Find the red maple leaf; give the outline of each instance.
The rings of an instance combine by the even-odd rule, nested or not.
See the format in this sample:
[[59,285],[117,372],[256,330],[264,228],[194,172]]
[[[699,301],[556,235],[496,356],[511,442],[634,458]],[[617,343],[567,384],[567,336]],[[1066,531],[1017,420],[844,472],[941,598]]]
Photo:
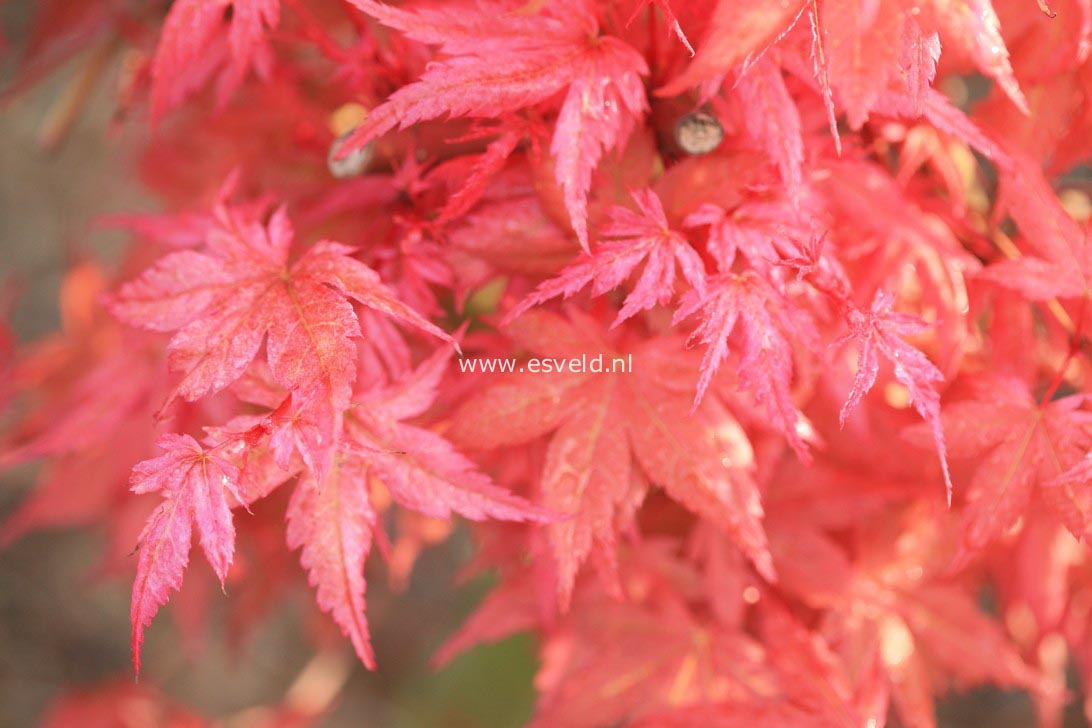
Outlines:
[[557,514],[533,506],[525,500],[496,485],[442,436],[430,430],[403,422],[423,414],[435,400],[437,388],[451,356],[451,351],[441,351],[423,364],[410,376],[395,385],[374,388],[358,395],[349,414],[346,435],[346,456],[361,459],[378,480],[384,484],[395,501],[404,506],[434,518],[449,519],[453,512],[473,520],[499,519],[517,521],[547,522],[556,520]]
[[291,548],[301,548],[301,562],[308,572],[319,606],[331,615],[351,641],[362,662],[371,670],[375,665],[365,615],[365,589],[364,566],[378,521],[369,496],[372,479],[382,484],[398,504],[431,517],[449,519],[454,512],[474,520],[553,521],[556,516],[497,486],[437,433],[401,422],[426,411],[435,397],[435,389],[450,357],[450,352],[440,352],[401,383],[364,392],[356,400],[333,467],[319,478],[308,472],[297,485],[288,512],[288,542]]
[[360,327],[350,299],[446,340],[451,338],[394,297],[371,268],[350,256],[354,249],[326,240],[311,247],[294,263],[288,264],[293,232],[283,208],[274,213],[267,227],[221,205],[216,211],[218,226],[206,239],[205,252],[183,251],[167,255],[139,278],[123,286],[109,302],[111,312],[128,323],[157,331],[177,331],[168,346],[170,366],[184,375],[174,394],[189,401],[222,390],[240,377],[255,356],[268,333],[268,361],[273,378],[283,387],[308,392],[316,386],[328,388],[333,406],[342,411],[348,402],[356,352],[352,339],[360,336]]
[[531,135],[534,153],[538,155],[537,136],[545,131],[538,126],[516,118],[509,118],[494,127],[477,129],[467,139],[496,135],[481,154],[458,158],[437,167],[430,175],[441,175],[457,181],[459,186],[449,197],[436,218],[436,224],[441,225],[463,217],[484,195],[491,181],[503,168],[509,158],[526,136]]
[[222,102],[238,88],[252,67],[265,77],[271,72],[272,56],[267,44],[266,33],[278,25],[280,18],[280,0],[179,0],[171,4],[152,63],[152,115],[154,120],[180,104],[189,95],[198,90],[214,75],[220,74],[218,91]]
[[444,59],[431,64],[419,80],[400,88],[373,111],[342,148],[345,154],[398,126],[404,128],[421,121],[446,116],[497,117],[547,101],[564,90],[551,145],[557,181],[563,192],[565,205],[581,245],[587,249],[587,196],[593,173],[604,153],[623,145],[634,125],[649,108],[641,78],[649,72],[643,57],[619,39],[600,34],[593,4],[585,0],[562,0],[548,3],[534,14],[514,12],[519,6],[509,2],[479,2],[456,6],[418,6],[407,11],[370,0],[350,0],[360,9],[419,42],[437,46]]
[[709,18],[705,31],[697,46],[697,53],[685,71],[656,91],[658,95],[676,95],[689,88],[722,76],[749,58],[758,56],[792,26],[806,5],[804,0],[783,1],[773,0],[718,0]]
[[587,254],[563,270],[558,277],[544,282],[508,315],[508,320],[514,319],[532,307],[559,296],[571,297],[591,283],[593,296],[601,295],[618,287],[644,262],[642,271],[624,302],[613,325],[617,326],[640,311],[667,304],[673,298],[677,264],[684,279],[696,289],[703,289],[705,282],[705,266],[700,256],[681,233],[670,229],[662,203],[654,191],[647,189],[631,193],[641,213],[617,205],[610,209],[608,222],[599,232],[605,240],[599,243],[594,253]]
[[951,503],[951,481],[948,466],[944,434],[940,417],[940,397],[933,385],[943,381],[943,375],[922,352],[905,342],[901,337],[917,333],[929,327],[919,317],[892,311],[894,300],[890,294],[882,290],[877,292],[868,313],[852,307],[846,316],[852,330],[832,345],[837,346],[849,341],[860,342],[856,373],[851,391],[839,415],[840,423],[844,425],[847,416],[874,384],[879,370],[879,359],[881,355],[892,363],[896,379],[907,388],[910,403],[928,424],[938,451],[946,487],[947,501]]
[[241,505],[243,501],[238,489],[239,475],[235,466],[204,448],[188,435],[165,434],[156,442],[166,453],[136,465],[131,476],[132,490],[136,493],[162,492],[164,500],[150,517],[140,538],[140,551],[131,604],[133,667],[139,675],[144,629],[150,624],[159,607],[167,601],[171,590],[179,590],[188,559],[194,525],[200,536],[202,549],[222,584],[232,561],[235,543],[235,533],[231,515],[232,501]]
[[962,545],[956,562],[962,562],[999,537],[1022,516],[1037,488],[1047,504],[1053,506],[1076,537],[1087,538],[1092,521],[1085,491],[1087,487],[1080,470],[1073,470],[1092,445],[1092,414],[1080,409],[1084,403],[1084,396],[1064,397],[1048,403],[1038,404],[1025,384],[1010,378],[990,377],[978,383],[976,398],[947,405],[943,417],[944,429],[953,459],[976,458],[979,462],[967,490],[963,512]]
[[328,612],[350,640],[359,658],[371,670],[375,665],[365,613],[365,583],[364,565],[371,548],[377,517],[370,504],[368,492],[369,470],[364,462],[338,460],[321,482],[312,475],[305,476],[296,487],[288,510],[286,538],[290,548],[301,548],[301,563],[308,573],[310,585],[316,589],[316,600],[321,609]]
[[714,413],[729,420],[729,414],[708,408],[691,415],[691,396],[672,379],[687,369],[686,355],[674,354],[658,340],[620,350],[607,343],[592,321],[572,314],[570,322],[555,314],[532,311],[508,326],[507,332],[522,348],[544,357],[564,359],[603,356],[606,363],[631,357],[635,367],[631,373],[598,374],[589,372],[517,373],[504,376],[465,402],[456,414],[451,437],[469,447],[484,448],[518,445],[553,432],[540,482],[544,506],[573,517],[548,526],[550,544],[559,569],[558,591],[562,607],[567,606],[580,565],[593,554],[607,566],[608,580],[613,578],[616,536],[644,496],[632,464],[677,501],[726,530],[766,578],[774,578],[761,522],[762,511],[756,485],[743,468],[725,463],[726,444],[718,442],[710,418]]
[[921,25],[928,31],[940,30],[942,45],[950,45],[971,57],[980,72],[994,79],[998,86],[1018,109],[1027,114],[1027,101],[1017,82],[1001,30],[1001,24],[993,3],[982,0],[931,0],[922,6]]
[[633,23],[644,9],[648,6],[650,15],[655,13],[657,8],[662,12],[668,29],[676,36],[692,57],[695,55],[695,51],[683,30],[680,23],[667,0],[640,0],[627,23],[627,27]]
[[810,318],[781,291],[766,279],[752,271],[741,273],[725,273],[711,280],[705,290],[694,289],[684,297],[673,319],[677,323],[697,313],[701,320],[690,336],[707,346],[697,386],[696,403],[701,401],[720,366],[730,353],[730,341],[737,341],[739,364],[736,371],[739,387],[753,392],[757,401],[765,405],[775,426],[802,458],[809,458],[800,427],[802,421],[793,400],[791,389],[795,340],[809,341],[812,335]]
[[764,58],[752,63],[739,77],[732,93],[741,105],[743,127],[748,137],[761,147],[776,165],[789,195],[794,197],[798,194],[803,183],[804,144],[800,114],[787,87],[780,67],[771,60]]
[[561,725],[584,728],[630,722],[662,706],[723,699],[740,703],[746,711],[752,701],[760,703],[762,690],[769,690],[773,676],[768,667],[760,662],[761,646],[749,636],[708,623],[694,616],[684,605],[668,598],[659,604],[601,601],[585,604],[552,634],[539,681],[548,697],[541,702],[531,725],[540,728]]

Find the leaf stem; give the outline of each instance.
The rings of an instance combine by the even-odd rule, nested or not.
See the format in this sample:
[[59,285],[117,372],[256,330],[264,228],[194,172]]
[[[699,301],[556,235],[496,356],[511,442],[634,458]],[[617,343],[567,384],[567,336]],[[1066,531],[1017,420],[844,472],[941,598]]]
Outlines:
[[1088,300],[1086,295],[1082,300],[1075,328],[1071,331],[1070,342],[1066,356],[1050,385],[1040,401],[1040,407],[1051,401],[1064,379],[1065,373],[1076,354],[1080,351],[1082,338],[1080,333],[1084,321]]

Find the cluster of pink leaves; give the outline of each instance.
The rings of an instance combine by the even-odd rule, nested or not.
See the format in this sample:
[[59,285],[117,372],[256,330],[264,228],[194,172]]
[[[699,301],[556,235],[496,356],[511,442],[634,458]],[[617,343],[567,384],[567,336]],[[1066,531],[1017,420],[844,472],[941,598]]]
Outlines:
[[[1092,413],[1086,401],[1092,350],[1083,332],[1092,271],[1087,195],[1054,189],[1092,156],[1092,4],[1087,0],[896,0],[543,0],[539,1],[175,0],[164,20],[106,0],[70,7],[46,1],[23,70],[30,80],[89,45],[109,42],[137,54],[122,80],[121,108],[153,125],[138,172],[169,211],[104,219],[139,239],[115,272],[87,263],[73,269],[62,291],[63,334],[22,349],[0,346],[11,418],[2,464],[44,459],[39,486],[2,527],[8,541],[35,527],[87,524],[108,529],[103,570],[125,571],[124,553],[139,544],[131,611],[134,667],[152,617],[182,584],[195,534],[218,582],[231,587],[234,625],[249,626],[293,583],[280,540],[296,551],[317,598],[369,668],[375,667],[365,610],[365,564],[375,544],[394,583],[405,582],[418,551],[446,535],[453,514],[474,521],[481,554],[470,568],[496,572],[500,584],[436,658],[441,664],[473,644],[533,629],[542,644],[535,726],[774,726],[935,725],[935,699],[949,690],[988,684],[1028,691],[1044,726],[1060,725],[1070,666],[1092,687],[1092,560],[1084,543],[1092,527]],[[463,373],[453,357],[629,358],[633,372]],[[337,153],[372,148],[371,167],[350,180],[331,177],[326,159],[347,103],[369,110]],[[693,155],[674,137],[677,124],[698,109],[716,117],[725,139],[711,154]],[[183,627],[200,630],[209,589],[179,592]]]

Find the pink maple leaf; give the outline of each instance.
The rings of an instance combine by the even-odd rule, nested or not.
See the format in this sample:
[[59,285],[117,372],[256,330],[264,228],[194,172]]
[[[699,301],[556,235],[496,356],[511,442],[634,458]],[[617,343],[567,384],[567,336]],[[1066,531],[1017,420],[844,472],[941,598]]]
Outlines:
[[1018,380],[994,376],[985,378],[976,386],[974,398],[947,405],[943,421],[953,458],[975,458],[977,466],[968,486],[963,514],[961,549],[955,560],[962,562],[998,538],[1022,516],[1036,489],[1076,537],[1087,539],[1092,532],[1092,510],[1087,497],[1087,472],[1082,458],[1092,444],[1092,415],[1082,409],[1084,396],[1064,397],[1045,404],[1038,404],[1026,385]]
[[233,464],[207,451],[189,435],[165,434],[156,443],[166,454],[135,465],[131,478],[132,491],[136,493],[161,493],[165,498],[148,520],[140,539],[140,552],[131,605],[133,665],[139,675],[144,630],[151,622],[159,607],[168,600],[170,591],[179,589],[188,560],[193,528],[197,527],[203,551],[222,584],[233,559],[235,536],[228,495],[239,504],[243,503],[238,487],[239,473]]
[[473,520],[493,519],[550,522],[558,515],[536,506],[498,486],[438,433],[401,422],[426,411],[435,397],[437,385],[450,358],[450,351],[442,351],[420,366],[411,376],[393,385],[375,388],[360,395],[349,415],[345,435],[331,469],[319,478],[308,472],[296,488],[288,511],[288,542],[291,548],[301,548],[301,562],[308,572],[319,606],[330,614],[352,642],[359,658],[371,670],[375,665],[366,621],[364,565],[377,527],[376,516],[370,502],[370,480],[380,481],[398,504],[431,517],[447,519],[455,512]]
[[350,299],[446,340],[451,338],[392,295],[372,269],[350,256],[354,249],[325,240],[309,248],[294,264],[288,260],[294,232],[283,209],[277,210],[266,227],[223,206],[217,209],[218,226],[206,240],[206,252],[182,251],[167,255],[137,279],[124,285],[108,303],[112,312],[127,323],[158,331],[177,331],[168,346],[170,366],[184,375],[174,394],[190,401],[220,390],[237,380],[254,358],[268,333],[268,360],[274,380],[287,389],[327,386],[338,409],[345,409],[354,373],[355,349],[351,340],[360,336],[360,327]]
[[[540,482],[546,507],[573,516],[548,526],[550,546],[559,569],[558,590],[560,604],[567,608],[579,567],[593,554],[611,580],[615,571],[617,532],[631,519],[645,492],[640,473],[690,510],[708,519],[730,535],[766,578],[775,578],[761,522],[762,509],[756,484],[742,466],[729,468],[718,448],[724,445],[712,431],[713,411],[708,407],[692,414],[688,389],[673,386],[671,381],[694,365],[687,353],[653,340],[631,350],[633,359],[642,367],[624,376],[556,371],[548,375],[521,372],[505,375],[468,400],[456,412],[452,436],[456,442],[478,448],[519,445],[545,434],[552,434]],[[608,361],[626,356],[603,341],[592,322],[571,312],[569,321],[554,313],[533,311],[511,323],[507,331],[521,346],[543,357],[604,356]]]
[[631,193],[641,213],[617,205],[611,209],[608,223],[599,231],[605,241],[600,243],[594,253],[585,255],[563,270],[558,277],[544,282],[508,315],[508,320],[514,319],[532,307],[559,296],[570,298],[590,283],[592,296],[602,295],[621,285],[643,262],[644,267],[623,304],[613,325],[617,325],[641,311],[670,302],[674,295],[677,264],[684,279],[697,290],[705,289],[705,266],[701,257],[682,234],[671,229],[659,197],[650,188]]
[[634,49],[615,37],[601,35],[593,6],[585,0],[567,0],[548,3],[535,14],[515,12],[511,3],[493,1],[440,6],[418,6],[406,11],[371,0],[350,0],[360,9],[419,42],[437,46],[444,59],[430,64],[420,79],[397,90],[373,111],[342,148],[345,154],[396,127],[404,128],[424,120],[447,116],[497,117],[547,101],[564,91],[551,145],[556,179],[562,190],[565,205],[581,245],[587,249],[587,196],[593,173],[604,153],[622,145],[648,108],[641,76],[649,74],[646,62]]
[[448,519],[454,512],[472,520],[499,519],[517,521],[548,522],[556,520],[557,514],[535,506],[495,484],[442,436],[430,430],[403,422],[424,413],[435,399],[437,387],[451,356],[451,351],[440,351],[404,380],[392,386],[375,388],[358,396],[349,416],[347,454],[366,463],[373,475],[387,487],[395,501],[408,508],[435,518]]
[[280,0],[179,0],[171,4],[152,63],[152,118],[157,119],[201,87],[215,74],[222,72],[218,83],[221,101],[239,87],[250,69],[255,67],[262,76],[268,76],[272,67],[272,55],[268,47],[266,33],[278,26],[280,18]]
[[698,340],[707,347],[702,363],[695,399],[695,406],[704,396],[720,366],[730,353],[729,341],[735,332],[740,361],[735,370],[740,388],[752,391],[758,401],[766,406],[774,424],[801,457],[808,458],[807,449],[799,430],[800,415],[793,401],[791,387],[793,372],[793,342],[797,340],[808,342],[814,335],[810,319],[775,286],[752,270],[741,273],[725,273],[711,280],[706,289],[693,289],[684,296],[673,320],[677,324],[696,314],[700,314],[700,322],[691,335],[691,340]]
[[947,500],[951,503],[951,480],[948,466],[944,435],[940,417],[940,397],[933,385],[943,381],[943,375],[923,353],[904,341],[901,337],[917,333],[929,327],[920,317],[891,311],[895,300],[890,293],[880,290],[876,294],[868,312],[852,307],[847,316],[851,331],[832,345],[839,346],[849,341],[857,341],[860,345],[856,373],[851,391],[840,413],[840,422],[844,425],[846,418],[875,383],[881,355],[892,363],[896,379],[907,388],[911,404],[930,427],[937,449],[945,481]]
[[329,613],[352,643],[358,657],[370,669],[374,669],[375,661],[365,614],[365,583],[364,565],[371,548],[376,521],[376,515],[369,501],[368,488],[369,470],[363,462],[337,462],[321,481],[309,474],[300,481],[293,494],[287,513],[287,541],[290,548],[301,548],[301,563],[308,573],[310,585],[316,589],[316,600],[321,609]]
[[722,76],[746,60],[760,55],[795,23],[806,4],[803,0],[759,0],[718,0],[699,43],[694,59],[684,71],[656,91],[657,95],[672,96],[692,87]]

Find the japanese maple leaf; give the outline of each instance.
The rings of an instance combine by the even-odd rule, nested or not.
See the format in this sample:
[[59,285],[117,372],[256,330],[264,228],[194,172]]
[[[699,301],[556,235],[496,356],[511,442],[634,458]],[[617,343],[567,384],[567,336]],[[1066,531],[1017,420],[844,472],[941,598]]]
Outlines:
[[308,572],[319,606],[331,615],[351,641],[362,662],[372,670],[375,665],[366,622],[364,564],[371,547],[377,518],[369,500],[369,480],[381,482],[397,503],[431,517],[449,519],[454,512],[474,520],[550,521],[558,517],[497,486],[438,434],[400,421],[424,413],[435,397],[437,385],[451,354],[442,350],[401,383],[370,390],[359,396],[333,467],[320,480],[308,472],[297,487],[288,511],[288,544],[293,548],[301,548],[301,562]]
[[[1087,544],[1092,542],[1092,453],[1087,453],[1081,461],[1045,483],[1042,492],[1046,504],[1051,507],[1065,526],[1074,536]],[[1082,430],[1075,438],[1084,443],[1088,431]]]
[[750,65],[740,76],[733,90],[743,107],[743,123],[746,134],[763,149],[778,168],[782,181],[791,195],[795,195],[803,183],[803,173],[804,151],[800,113],[788,91],[780,68],[775,62],[767,58],[763,58]]
[[[219,90],[222,101],[240,85],[251,68],[255,68],[265,77],[271,70],[272,56],[267,46],[266,33],[278,25],[280,17],[280,0],[178,0],[172,4],[165,21],[152,63],[152,117],[157,118],[183,101],[186,96],[200,88],[215,73],[223,69]],[[225,14],[230,10],[230,27],[225,31]]]
[[[37,343],[8,362],[3,361],[3,323],[0,327],[0,400],[9,388],[15,405],[33,392],[33,407],[9,410],[5,416],[15,415],[0,440],[0,468],[42,458],[34,490],[0,522],[0,543],[7,543],[35,529],[100,524],[116,534],[119,504],[133,500],[128,493],[128,479],[133,464],[153,454],[157,428],[150,425],[153,413],[171,387],[170,377],[163,368],[162,342],[157,337],[125,327],[98,306],[107,279],[96,264],[84,263],[71,269],[61,285],[61,317],[66,331]],[[129,551],[140,528],[127,535]],[[0,316],[5,305],[5,291],[0,287]]]
[[675,569],[673,576],[694,574],[669,553],[666,542],[639,546],[626,562],[626,581],[639,580],[647,586],[619,601],[593,589],[581,591],[579,605],[547,631],[543,651],[543,665],[535,681],[541,695],[531,725],[540,728],[563,725],[578,728],[632,723],[645,715],[679,705],[715,700],[743,702],[779,691],[760,645],[751,635],[717,624],[690,608],[678,590],[679,582],[659,570]]
[[[285,463],[274,445],[277,435],[276,431],[265,441],[269,431],[270,419],[255,415],[241,415],[231,420],[224,427],[206,427],[206,443],[214,446],[223,457],[238,465],[238,491],[244,505],[248,506],[268,496],[281,485],[299,475],[304,468],[294,461]],[[308,465],[309,473],[317,473],[319,469]]]
[[916,119],[930,111],[930,107],[936,105],[938,100],[944,105],[951,105],[947,98],[932,88],[941,51],[941,46],[938,33],[925,31],[918,23],[907,19],[903,29],[898,60],[899,73],[894,76],[886,94],[881,96],[879,106],[886,112],[896,113]]
[[[207,203],[196,209],[171,212],[107,214],[97,217],[94,222],[96,227],[124,230],[140,238],[168,248],[192,248],[200,246],[217,228],[217,218]],[[214,197],[214,205],[228,204],[239,190],[242,174],[242,168],[236,168],[224,179]],[[245,216],[260,216],[269,207],[270,199],[264,196],[235,207]]]
[[759,55],[791,28],[806,5],[805,0],[760,0],[718,0],[699,43],[694,59],[682,73],[657,90],[657,95],[672,96],[705,82],[723,75],[748,59]]
[[983,74],[992,78],[1021,112],[1028,113],[1027,101],[1015,77],[1008,50],[1002,37],[999,18],[991,0],[926,0],[918,4],[921,10],[920,19],[927,30],[940,30],[941,42],[959,48],[970,56]]
[[765,277],[752,271],[740,273],[729,272],[712,279],[705,290],[693,289],[684,296],[673,320],[676,325],[696,313],[701,320],[690,336],[706,346],[694,401],[696,406],[705,395],[717,371],[731,351],[730,342],[734,334],[739,361],[736,371],[739,387],[753,392],[757,401],[765,405],[774,424],[801,457],[808,458],[807,448],[798,429],[799,413],[793,401],[791,387],[793,375],[794,341],[808,342],[814,335],[811,318]]
[[557,519],[557,514],[545,509],[534,507],[524,499],[496,485],[442,436],[430,430],[403,422],[424,413],[435,399],[438,386],[452,353],[441,350],[417,369],[412,375],[394,385],[374,388],[358,395],[350,412],[347,434],[347,454],[364,461],[377,479],[386,486],[394,500],[401,505],[434,518],[447,519],[456,513],[472,520],[499,519],[503,520],[549,522]]
[[474,160],[473,165],[468,171],[465,182],[461,188],[450,196],[437,218],[437,224],[443,224],[463,216],[468,211],[480,200],[492,178],[499,172],[521,140],[521,136],[518,132],[509,130],[503,132],[487,146],[486,150]]
[[182,251],[167,255],[137,279],[124,285],[108,303],[112,312],[127,323],[158,331],[177,331],[168,346],[170,367],[184,375],[174,394],[190,401],[221,390],[237,380],[254,358],[268,334],[267,355],[273,378],[286,389],[326,387],[337,410],[348,405],[351,382],[355,375],[355,349],[352,340],[361,333],[350,299],[449,341],[448,336],[395,298],[372,269],[350,256],[354,249],[325,240],[311,247],[293,264],[288,263],[293,231],[283,208],[274,213],[267,227],[236,214],[231,208],[222,206],[215,211],[219,225],[206,240],[206,252]]
[[[704,289],[693,289],[684,295],[672,321],[675,325],[695,315],[700,319],[689,339],[707,345],[694,402],[700,402],[724,360],[735,350],[741,360],[736,368],[739,389],[752,390],[758,402],[765,405],[776,428],[782,432],[796,452],[807,460],[807,450],[798,431],[799,417],[791,393],[795,349],[817,350],[817,333],[811,315],[790,297],[782,271],[776,270],[778,261],[789,266],[806,254],[815,237],[792,203],[785,200],[745,202],[730,213],[718,205],[704,203],[683,221],[687,227],[710,226],[706,248],[721,274],[708,279]],[[742,257],[752,270],[740,269],[736,261]]]
[[[613,573],[616,532],[629,518],[644,494],[634,483],[634,462],[652,483],[662,487],[669,496],[730,534],[766,578],[774,577],[761,521],[762,510],[756,485],[742,469],[725,466],[724,447],[713,431],[711,407],[690,415],[691,400],[686,384],[694,362],[673,352],[661,341],[651,341],[628,350],[634,364],[633,372],[608,374],[565,372],[544,373],[516,372],[504,376],[463,403],[455,416],[451,436],[456,442],[482,449],[519,445],[552,432],[540,483],[544,506],[572,517],[547,526],[550,545],[559,570],[558,590],[561,606],[567,607],[579,567],[593,554]],[[606,362],[627,356],[603,342],[596,325],[572,312],[570,321],[558,315],[534,310],[509,325],[507,332],[521,348],[546,357],[603,356]]]
[[360,9],[419,42],[437,46],[444,59],[430,64],[420,79],[395,91],[384,103],[374,109],[343,147],[344,154],[393,129],[444,116],[498,117],[545,101],[564,91],[551,144],[557,180],[579,241],[587,249],[587,196],[593,173],[604,153],[621,146],[648,108],[641,77],[648,74],[648,66],[640,54],[619,39],[600,34],[594,6],[587,0],[560,0],[546,4],[535,13],[520,12],[519,4],[497,0],[442,6],[417,6],[407,11],[370,0],[350,0]]
[[203,243],[215,225],[214,217],[206,211],[199,212],[181,212],[170,215],[156,214],[126,214],[101,216],[96,221],[96,225],[103,228],[125,230],[145,240],[151,241],[169,248],[180,248],[195,247]]
[[852,692],[843,663],[822,636],[808,629],[773,595],[761,601],[760,632],[768,652],[769,660],[780,677],[790,702],[807,707],[817,725],[853,725],[861,722],[852,703]]
[[[856,644],[861,653],[846,659],[858,663],[872,652],[879,672],[869,682],[886,683],[904,724],[918,726],[935,726],[934,694],[938,678],[950,679],[957,690],[987,684],[1027,689],[1036,695],[1046,686],[1041,674],[1026,662],[998,619],[982,609],[975,592],[936,573],[950,553],[950,543],[929,512],[913,518],[900,530],[872,529],[854,546],[859,555],[852,564],[838,548],[842,564],[838,570],[852,577],[841,581],[842,594],[869,603],[872,608],[866,618],[852,609],[833,612],[827,629],[842,637],[843,642]],[[796,560],[803,562],[808,558],[798,551]]]
[[645,7],[649,8],[650,16],[658,8],[663,14],[665,22],[669,30],[674,34],[687,50],[692,58],[695,54],[694,49],[685,34],[668,1],[664,0],[640,0],[626,25],[631,25]]
[[[131,330],[120,334],[119,347],[105,349],[96,361],[96,353],[81,347],[73,364],[85,370],[60,372],[72,387],[37,412],[46,427],[15,447],[9,442],[0,456],[0,467],[35,458],[49,458],[37,477],[36,488],[0,524],[0,543],[8,542],[39,528],[113,522],[119,500],[127,498],[126,484],[132,463],[146,458],[153,449],[155,429],[148,426],[156,407],[170,387],[159,352],[151,351],[147,341],[138,341],[143,334]],[[24,371],[43,366],[47,357],[42,356],[22,362]],[[104,328],[97,326],[93,331],[101,336]],[[75,479],[81,487],[71,487]]]
[[532,141],[532,150],[537,154],[537,136],[545,131],[540,125],[513,117],[502,120],[496,127],[480,128],[467,136],[467,140],[492,135],[496,135],[481,154],[456,159],[441,165],[430,172],[430,176],[443,176],[458,182],[459,186],[449,197],[436,218],[436,224],[441,225],[462,217],[479,202],[493,179],[503,168],[520,143],[530,134]]
[[230,462],[206,450],[189,435],[165,434],[156,443],[166,454],[135,465],[131,478],[132,490],[136,493],[160,492],[165,498],[149,519],[140,538],[139,557],[131,604],[133,665],[139,675],[144,630],[151,622],[159,607],[167,601],[171,590],[179,590],[188,559],[194,525],[199,533],[202,548],[222,585],[234,555],[235,535],[229,498],[239,505],[243,502],[238,490],[239,471]]
[[934,384],[943,381],[943,375],[922,352],[905,342],[901,337],[919,332],[929,327],[919,317],[892,311],[894,300],[890,293],[881,290],[876,293],[868,313],[852,307],[847,316],[851,331],[832,345],[838,346],[849,341],[858,341],[860,346],[857,362],[857,370],[851,390],[839,416],[841,425],[875,383],[881,355],[893,364],[896,379],[907,388],[910,403],[929,426],[938,452],[946,486],[947,501],[950,505],[952,486],[948,466],[944,432],[941,422],[939,393],[934,389]]
[[240,488],[248,504],[265,496],[281,483],[307,469],[321,479],[326,468],[330,466],[343,429],[343,411],[334,410],[329,397],[321,389],[285,391],[273,378],[268,366],[264,362],[256,361],[230,391],[238,400],[270,410],[262,414],[245,414],[234,417],[222,427],[205,427],[207,442],[220,444],[226,455],[240,464]]
[[701,257],[681,233],[671,230],[661,200],[650,188],[631,193],[640,213],[618,205],[610,209],[608,223],[599,231],[605,241],[598,244],[594,253],[585,255],[562,271],[558,277],[544,282],[508,315],[509,321],[532,307],[559,296],[570,297],[592,283],[592,295],[602,295],[621,285],[643,262],[644,268],[624,302],[613,325],[617,325],[641,311],[669,303],[675,293],[676,263],[684,279],[696,289],[704,289],[705,267]]
[[898,3],[879,3],[870,7],[856,0],[830,0],[822,3],[819,10],[817,31],[820,35],[826,63],[826,80],[845,108],[850,126],[856,130],[863,124],[892,77],[898,71],[899,45],[906,17]]
[[364,565],[371,548],[376,521],[376,515],[369,501],[368,484],[370,473],[365,463],[359,459],[345,460],[338,459],[321,482],[309,472],[297,485],[288,508],[286,537],[290,548],[301,548],[301,563],[308,573],[310,585],[316,589],[316,601],[322,610],[328,612],[350,640],[360,660],[370,669],[376,668],[365,612],[365,583]]
[[963,46],[982,72],[993,77],[1015,103],[1026,112],[1026,102],[1016,82],[993,7],[988,0],[928,0],[908,12],[898,3],[863,4],[857,0],[830,0],[816,5],[818,13],[812,17],[815,40],[815,66],[828,111],[833,118],[835,96],[846,111],[850,127],[859,129],[873,110],[889,113],[905,113],[916,106],[920,115],[922,91],[932,77],[940,47],[936,40],[936,31],[940,30],[944,42]]
[[963,512],[962,545],[958,560],[963,561],[1006,532],[1023,515],[1037,487],[1048,504],[1061,513],[1063,520],[1077,538],[1088,538],[1092,521],[1087,503],[1087,484],[1073,477],[1059,478],[1077,465],[1092,444],[1092,414],[1079,409],[1084,403],[1084,396],[1065,397],[1045,404],[1037,403],[1026,385],[1016,379],[993,377],[978,384],[976,398],[948,405],[943,416],[944,427],[952,457],[975,458],[978,464],[968,488]]

